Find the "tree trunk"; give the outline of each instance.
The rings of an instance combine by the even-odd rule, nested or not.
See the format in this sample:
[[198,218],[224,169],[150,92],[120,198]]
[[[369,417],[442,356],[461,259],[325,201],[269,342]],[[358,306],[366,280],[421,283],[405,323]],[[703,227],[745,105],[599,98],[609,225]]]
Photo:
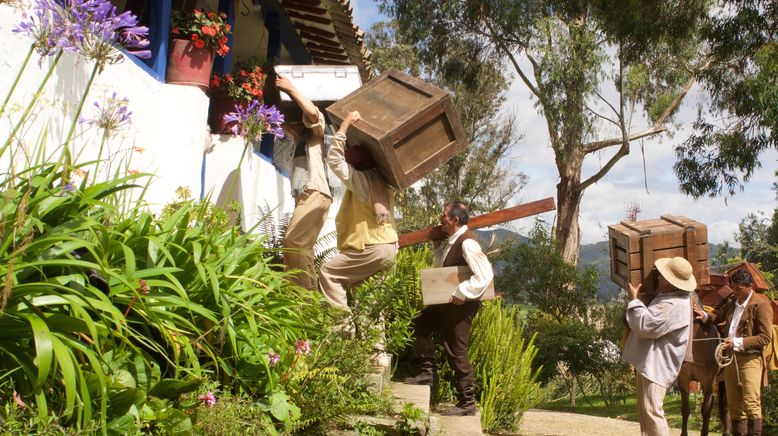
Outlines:
[[580,229],[578,223],[580,205],[582,196],[576,189],[580,179],[580,170],[582,158],[580,162],[568,162],[569,166],[565,174],[561,176],[560,181],[557,186],[557,216],[555,234],[557,242],[557,250],[561,257],[568,263],[572,265],[577,265],[579,260]]

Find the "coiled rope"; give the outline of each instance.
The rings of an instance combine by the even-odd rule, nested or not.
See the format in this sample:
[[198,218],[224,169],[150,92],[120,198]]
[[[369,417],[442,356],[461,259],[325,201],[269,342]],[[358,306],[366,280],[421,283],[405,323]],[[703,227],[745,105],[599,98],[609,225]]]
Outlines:
[[734,356],[734,351],[727,352],[724,348],[724,343],[721,337],[717,337],[715,338],[708,338],[692,339],[692,341],[706,341],[713,340],[721,342],[717,346],[714,353],[714,357],[719,369],[723,368],[735,362],[735,370],[738,382],[738,386],[742,386],[739,374],[739,369],[737,365],[737,362]]

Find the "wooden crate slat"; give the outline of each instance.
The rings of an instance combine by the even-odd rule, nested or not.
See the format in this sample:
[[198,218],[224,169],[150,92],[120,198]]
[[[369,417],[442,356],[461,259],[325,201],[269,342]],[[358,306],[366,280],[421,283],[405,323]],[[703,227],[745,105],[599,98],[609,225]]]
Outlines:
[[[684,257],[685,253],[685,247],[677,247],[660,250],[654,250],[654,260],[661,258],[672,257]],[[617,259],[634,267],[630,269],[636,269],[640,268],[640,254],[637,253],[629,255],[628,261],[625,260],[626,252],[618,248],[617,255]],[[696,251],[698,260],[707,260],[708,250],[708,244],[697,244],[697,249]]]

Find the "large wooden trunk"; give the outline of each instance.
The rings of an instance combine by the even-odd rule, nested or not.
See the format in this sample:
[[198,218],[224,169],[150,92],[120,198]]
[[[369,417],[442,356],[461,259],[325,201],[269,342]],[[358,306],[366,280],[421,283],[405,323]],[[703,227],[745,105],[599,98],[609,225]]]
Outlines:
[[264,91],[265,95],[265,103],[276,105],[283,114],[287,123],[302,121],[302,112],[295,102],[285,93],[278,90],[275,86],[275,75],[279,74],[289,79],[302,95],[309,99],[322,111],[334,102],[357,90],[362,84],[357,66],[333,65],[276,65],[269,71]]
[[651,296],[655,293],[655,284],[654,261],[661,258],[681,256],[688,260],[692,265],[698,286],[709,283],[707,229],[704,224],[682,216],[664,215],[659,219],[632,222],[623,220],[620,224],[609,225],[609,241],[611,260],[611,277],[614,282],[625,288],[631,283],[636,286],[642,284],[642,294]]
[[[428,268],[421,270],[421,282],[423,302],[424,306],[449,303],[454,292],[459,283],[469,279],[472,275],[472,272],[468,266],[455,266],[449,267]],[[495,299],[494,281],[492,281],[479,300]]]
[[466,144],[464,132],[450,96],[443,90],[395,69],[389,69],[352,93],[328,107],[327,111],[333,123],[338,127],[350,111],[359,111],[363,121],[352,125],[347,133],[350,145],[362,145],[368,149],[382,174],[389,184],[398,189],[405,189],[463,149]]

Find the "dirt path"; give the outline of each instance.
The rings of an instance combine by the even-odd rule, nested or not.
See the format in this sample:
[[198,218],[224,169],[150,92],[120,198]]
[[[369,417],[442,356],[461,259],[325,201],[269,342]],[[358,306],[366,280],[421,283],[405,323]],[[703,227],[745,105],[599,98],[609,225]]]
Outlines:
[[[638,423],[616,419],[569,413],[531,409],[524,414],[519,433],[524,436],[565,436],[569,435],[606,436],[639,435],[640,431]],[[670,436],[680,436],[680,430],[670,428]],[[690,431],[690,435],[699,435],[698,431]]]

